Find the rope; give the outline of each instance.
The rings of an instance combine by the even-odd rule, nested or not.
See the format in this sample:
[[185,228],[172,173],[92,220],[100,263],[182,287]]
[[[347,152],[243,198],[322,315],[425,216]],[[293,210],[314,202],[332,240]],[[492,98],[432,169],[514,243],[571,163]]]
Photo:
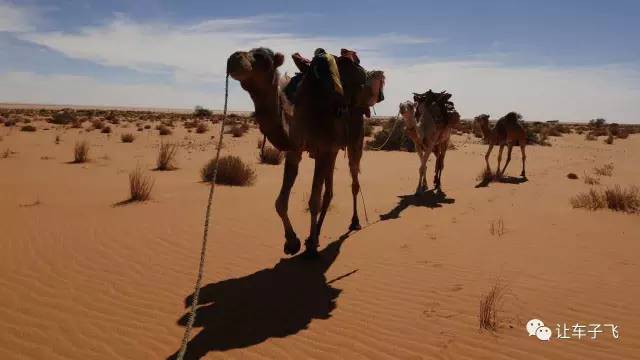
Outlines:
[[218,162],[222,146],[224,131],[224,124],[227,115],[228,95],[229,74],[227,74],[225,81],[225,95],[223,115],[215,158],[214,167],[211,183],[206,211],[204,226],[203,238],[200,256],[200,260],[197,277],[194,288],[194,294],[192,302],[187,325],[185,330],[177,360],[183,360],[191,334],[192,329],[195,321],[196,311],[204,269],[206,251],[211,212],[216,179],[217,178]]
[[369,150],[377,151],[382,149],[388,142],[393,134],[394,131],[399,119],[400,113],[397,113],[399,114],[395,117],[395,121],[393,126],[390,132],[389,131],[389,135],[385,141],[380,147],[372,148]]

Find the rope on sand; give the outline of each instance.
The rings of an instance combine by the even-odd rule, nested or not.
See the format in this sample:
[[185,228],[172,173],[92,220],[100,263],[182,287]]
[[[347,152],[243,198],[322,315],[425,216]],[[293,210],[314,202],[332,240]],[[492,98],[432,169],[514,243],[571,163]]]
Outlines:
[[194,288],[194,293],[188,320],[182,340],[180,349],[177,358],[179,360],[183,360],[186,352],[187,346],[195,320],[196,315],[196,311],[202,279],[204,271],[205,259],[212,205],[218,168],[218,163],[222,146],[224,131],[224,125],[227,114],[228,96],[229,74],[227,73],[225,81],[225,93],[224,108],[214,165],[205,217],[203,237],[198,272]]

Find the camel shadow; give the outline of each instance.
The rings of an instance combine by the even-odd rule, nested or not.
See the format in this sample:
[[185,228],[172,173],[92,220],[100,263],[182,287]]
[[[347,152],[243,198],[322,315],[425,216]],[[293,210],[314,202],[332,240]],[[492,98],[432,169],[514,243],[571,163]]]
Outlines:
[[505,183],[517,185],[528,181],[529,180],[525,177],[517,177],[507,176],[503,176],[499,179],[495,178],[484,178],[474,187],[476,188],[487,187],[491,182]]
[[404,210],[410,206],[434,208],[442,207],[442,204],[454,204],[455,199],[446,197],[448,196],[442,191],[435,191],[433,189],[420,194],[399,196],[400,200],[396,206],[388,212],[380,215],[380,220],[383,221],[391,219],[397,219]]
[[[194,327],[202,327],[201,331],[190,340],[184,359],[200,359],[211,351],[221,351],[252,346],[265,341],[270,338],[280,338],[295,334],[304,329],[315,319],[328,319],[336,306],[336,301],[341,291],[329,285],[356,272],[352,271],[328,282],[324,275],[337,258],[342,244],[348,237],[348,233],[328,245],[319,254],[319,258],[307,259],[301,254],[291,258],[283,259],[272,268],[262,270],[240,278],[230,279],[208,284],[201,289]],[[179,325],[186,326],[188,318],[188,312],[177,321]],[[185,307],[191,307],[193,293],[185,299]],[[167,358],[176,359],[177,352]]]

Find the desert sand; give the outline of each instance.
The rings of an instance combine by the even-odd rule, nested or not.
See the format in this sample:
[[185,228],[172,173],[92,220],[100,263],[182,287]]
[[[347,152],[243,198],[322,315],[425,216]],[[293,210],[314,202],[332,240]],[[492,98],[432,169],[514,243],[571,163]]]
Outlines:
[[[572,208],[568,198],[591,187],[581,179],[596,166],[614,163],[613,175],[600,177],[602,185],[631,185],[640,183],[640,134],[609,145],[574,134],[551,138],[552,146],[528,146],[527,182],[495,183],[476,189],[486,146],[465,134],[452,137],[457,149],[448,152],[442,181],[446,197],[412,198],[418,175],[418,158],[413,152],[364,152],[361,179],[368,219],[358,198],[363,229],[345,236],[351,214],[350,180],[346,158],[340,153],[335,174],[335,195],[323,229],[320,260],[283,256],[284,232],[273,205],[280,186],[283,166],[258,164],[256,144],[262,135],[253,127],[243,138],[225,137],[223,154],[236,154],[256,168],[256,184],[249,187],[217,186],[201,304],[190,350],[191,357],[235,359],[633,359],[640,355],[640,216],[604,210],[592,211]],[[192,293],[198,263],[208,186],[200,181],[199,170],[214,154],[212,135],[217,134],[219,123],[204,134],[189,133],[178,123],[172,134],[162,138],[180,142],[176,171],[152,171],[161,137],[153,128],[138,133],[134,125],[113,125],[111,135],[34,122],[37,132],[21,132],[19,128],[0,127],[0,152],[11,151],[0,163],[0,359],[167,359],[180,346],[188,296]],[[314,164],[305,154],[290,202],[290,215],[301,240],[308,235],[308,215],[305,211]],[[479,330],[479,301],[497,281],[507,289],[499,307],[497,331]],[[113,206],[128,197],[128,173],[139,164],[156,182],[149,202]],[[608,328],[595,339],[555,339],[556,324],[618,324],[621,337],[614,340]],[[555,334],[548,343],[526,335],[525,323],[539,317]],[[74,142],[86,138],[91,145],[88,164],[72,164]],[[515,152],[507,174],[518,176],[521,164],[519,150]],[[121,143],[120,133],[133,132],[137,137],[133,143]],[[490,232],[491,224],[503,223],[505,233]],[[433,158],[428,165],[429,186],[433,175]],[[578,174],[578,181],[566,178],[569,171]]]

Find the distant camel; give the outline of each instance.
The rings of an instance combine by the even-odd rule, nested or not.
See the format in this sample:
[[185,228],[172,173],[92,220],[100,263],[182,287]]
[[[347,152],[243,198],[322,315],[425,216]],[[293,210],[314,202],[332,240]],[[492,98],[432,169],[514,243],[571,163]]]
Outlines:
[[[498,157],[498,172],[496,175],[499,177],[503,175],[511,159],[512,149],[513,145],[519,145],[522,153],[522,169],[521,176],[526,179],[525,167],[526,155],[525,149],[527,141],[525,130],[519,122],[523,117],[515,112],[510,112],[503,117],[499,119],[493,128],[489,128],[489,115],[483,114],[475,117],[475,121],[480,127],[484,138],[489,145],[485,158],[487,169],[491,172],[489,161],[489,157],[492,150],[493,146],[498,145],[500,146]],[[503,169],[500,172],[500,166],[503,150],[506,144],[508,147],[507,159]]]
[[426,176],[426,166],[429,155],[433,152],[436,157],[436,165],[434,177],[434,188],[441,191],[441,177],[444,166],[444,161],[450,138],[451,130],[460,122],[460,117],[454,108],[454,104],[450,101],[451,95],[445,92],[435,93],[430,90],[422,94],[414,93],[415,109],[415,118],[418,126],[417,137],[419,146],[416,147],[421,163],[419,170],[419,181],[416,190],[416,194],[423,192],[427,190]]
[[[360,187],[357,179],[364,135],[363,117],[369,110],[369,106],[381,101],[384,76],[381,71],[366,72],[358,65],[359,61],[353,52],[342,50],[343,56],[335,58],[335,62],[326,66],[337,66],[344,91],[344,99],[329,93],[323,78],[318,78],[314,71],[306,71],[295,93],[295,104],[291,113],[285,104],[282,85],[278,69],[284,62],[284,55],[265,48],[258,48],[247,51],[239,51],[232,54],[227,61],[227,73],[234,79],[239,81],[242,88],[248,92],[255,106],[255,117],[261,131],[274,146],[286,154],[282,186],[276,202],[276,210],[282,220],[285,232],[284,253],[291,255],[297,253],[301,245],[288,216],[288,206],[291,189],[295,181],[303,151],[307,151],[315,161],[315,167],[309,205],[311,220],[309,237],[305,242],[306,254],[317,255],[320,231],[333,194],[333,174],[338,151],[346,147],[353,181],[352,187],[354,211],[350,229],[360,229],[355,198]],[[349,107],[346,112],[344,100]],[[332,62],[333,57],[327,56]],[[324,194],[321,199],[323,186]]]
[[423,151],[421,143],[418,137],[417,124],[415,117],[416,104],[410,101],[406,101],[399,104],[399,112],[404,122],[405,126],[405,133],[413,142],[416,153],[421,160]]

